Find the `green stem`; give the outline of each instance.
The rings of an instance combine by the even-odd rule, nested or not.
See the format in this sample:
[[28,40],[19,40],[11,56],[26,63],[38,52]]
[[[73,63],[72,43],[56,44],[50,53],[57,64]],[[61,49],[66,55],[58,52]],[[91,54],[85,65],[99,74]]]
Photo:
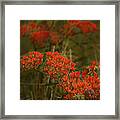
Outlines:
[[[48,85],[46,88],[46,99],[48,99],[47,95],[48,93]],[[49,84],[50,80],[50,75],[47,80],[47,84]]]
[[53,89],[52,87],[51,94],[50,100],[54,99],[53,98]]
[[55,44],[53,47],[53,50],[52,50],[54,54],[55,50]]
[[68,47],[69,39],[67,39],[65,45],[64,49],[62,53],[64,55],[65,55],[67,47]]
[[72,50],[71,49],[69,50],[70,54],[70,59],[72,62]]
[[32,91],[31,90],[31,95],[32,101],[34,99]]

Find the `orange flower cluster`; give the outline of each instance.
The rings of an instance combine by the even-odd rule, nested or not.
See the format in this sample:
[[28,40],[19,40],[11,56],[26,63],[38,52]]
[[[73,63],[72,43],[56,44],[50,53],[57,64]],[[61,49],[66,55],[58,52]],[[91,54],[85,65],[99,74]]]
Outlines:
[[29,52],[28,55],[23,56],[20,61],[21,65],[21,67],[22,71],[26,71],[32,69],[37,69],[38,67],[42,62],[43,58],[43,54],[39,53],[41,52],[34,51],[33,52]]
[[37,44],[38,45],[42,48],[43,47],[45,47],[45,43],[47,42],[48,38],[50,38],[50,41],[52,45],[56,45],[57,44],[59,40],[59,36],[58,36],[57,32],[41,31],[37,32],[32,32],[30,36],[30,38],[33,44]]
[[50,41],[52,45],[56,45],[59,41],[59,36],[57,32],[48,31],[46,27],[43,25],[38,25],[37,23],[33,22],[28,22],[28,23],[21,25],[20,26],[20,36],[23,37],[27,35],[28,35],[28,36],[32,42],[34,44],[38,44],[41,48],[44,47],[45,47],[45,43],[46,43],[48,38],[50,37]]
[[25,35],[27,32],[27,25],[25,24],[23,25],[21,25],[20,28],[20,37],[26,36]]
[[20,36],[23,37],[28,34],[29,34],[34,31],[38,31],[40,29],[38,25],[34,22],[29,22],[26,24],[21,24],[20,27]]
[[67,58],[66,58],[59,53],[57,52],[46,52],[46,61],[47,59],[46,64],[44,68],[44,73],[45,71],[48,75],[49,73],[49,76],[53,79],[59,78],[57,77],[60,76],[61,77],[67,74],[71,71],[75,70],[75,63],[74,63],[70,60]]
[[[47,73],[50,77],[50,79],[59,80],[58,83],[59,81],[58,87],[62,88],[64,92],[63,98],[66,99],[75,99],[77,98],[82,95],[84,96],[84,99],[100,99],[100,84],[99,73],[96,72],[99,71],[99,66],[95,61],[91,62],[91,65],[83,68],[83,71],[79,72],[80,71],[75,71],[75,63],[74,63],[70,60],[67,58],[66,58],[59,53],[57,52],[46,52],[46,60],[45,64],[43,68],[43,72]],[[41,52],[34,51],[33,52],[29,52],[28,55],[23,56],[20,61],[21,65],[21,70],[24,71],[30,70],[33,69],[37,69],[40,64],[42,64],[43,58],[43,54],[39,53]]]
[[41,31],[37,32],[32,32],[30,38],[33,44],[38,44],[41,48],[45,46],[45,42],[46,42],[49,36],[49,32],[47,31]]
[[97,25],[94,23],[90,21],[82,21],[78,20],[80,21],[76,20],[69,20],[68,23],[70,26],[74,26],[78,28],[84,33],[95,32],[97,29]]
[[28,26],[27,24],[28,28],[28,30],[29,32],[36,31],[40,29],[37,23],[33,22],[28,22]]
[[73,29],[74,27],[78,28],[84,33],[96,32],[97,30],[97,25],[94,23],[90,21],[86,21],[74,20],[70,20],[62,27],[66,30],[64,31],[68,33],[65,33],[70,36],[74,35],[75,33]]
[[100,99],[100,80],[98,74],[95,70],[98,68],[96,64],[92,63],[94,64],[92,64],[82,71],[82,73],[78,72],[79,71],[73,72],[71,72],[71,73],[64,76],[63,77],[61,80],[61,82],[58,86],[62,88],[66,94],[64,95],[64,99],[74,99],[79,96],[82,95],[86,98],[84,99]]

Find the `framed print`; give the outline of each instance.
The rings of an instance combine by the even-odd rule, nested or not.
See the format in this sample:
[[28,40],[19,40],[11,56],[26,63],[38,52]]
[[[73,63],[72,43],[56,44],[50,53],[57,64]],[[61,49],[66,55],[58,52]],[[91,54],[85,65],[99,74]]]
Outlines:
[[71,1],[2,1],[1,4],[1,99],[1,112],[0,114],[2,119],[119,119],[119,53],[119,10],[120,8],[119,1],[115,0],[97,1],[75,1],[69,0]]

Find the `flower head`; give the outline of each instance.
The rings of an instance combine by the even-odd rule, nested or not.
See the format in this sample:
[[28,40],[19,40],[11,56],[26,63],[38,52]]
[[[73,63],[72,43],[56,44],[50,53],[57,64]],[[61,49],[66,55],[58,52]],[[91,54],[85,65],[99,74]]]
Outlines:
[[49,32],[47,31],[40,31],[38,32],[32,32],[30,36],[30,38],[33,44],[37,44],[41,47],[44,47],[45,43],[47,40],[49,36]]
[[40,64],[42,63],[43,56],[40,52],[32,51],[34,52],[29,52],[28,55],[23,56],[20,61],[21,65],[21,67],[22,71],[26,71],[32,69],[37,69]]
[[75,69],[74,66],[75,68],[75,63],[72,62],[72,61],[65,57],[60,54],[61,53],[55,52],[46,52],[46,58],[47,62],[46,60],[46,65],[44,69],[45,72],[49,74],[51,78],[57,78],[59,76],[64,76],[64,75],[69,73],[71,71]]

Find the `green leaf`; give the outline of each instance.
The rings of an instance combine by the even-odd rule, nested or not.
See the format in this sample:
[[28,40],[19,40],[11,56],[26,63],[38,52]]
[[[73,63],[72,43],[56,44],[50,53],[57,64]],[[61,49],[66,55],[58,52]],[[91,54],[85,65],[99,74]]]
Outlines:
[[46,54],[44,54],[43,61],[41,65],[39,65],[39,68],[41,68],[45,65],[46,61]]

